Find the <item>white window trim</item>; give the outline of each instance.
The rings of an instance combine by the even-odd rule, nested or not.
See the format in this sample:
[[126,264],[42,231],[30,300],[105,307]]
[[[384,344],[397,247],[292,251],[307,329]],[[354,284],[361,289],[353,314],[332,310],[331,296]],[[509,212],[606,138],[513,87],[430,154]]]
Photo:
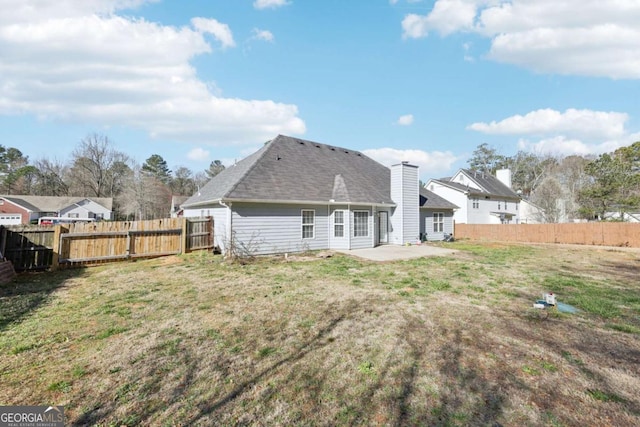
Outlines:
[[[356,238],[363,238],[370,237],[370,223],[369,225],[370,220],[369,219],[371,215],[369,211],[367,210],[353,210],[353,215],[354,213],[353,220],[353,237]],[[356,222],[356,218],[355,214],[358,213],[365,213],[367,214],[366,223],[366,235],[358,236],[356,234],[357,229]]]
[[[345,236],[345,229],[346,231],[345,223],[346,213],[345,215],[345,210],[334,210],[333,215],[334,222],[333,227],[333,237],[336,238],[344,238]],[[342,236],[340,236],[336,235],[336,226],[341,224],[342,228]],[[339,213],[338,212],[342,213],[342,222],[336,222],[336,213]]]
[[[302,209],[301,212],[301,238],[304,240],[310,240],[315,239],[315,223],[316,211],[313,209]],[[309,224],[305,224],[304,221],[304,213],[306,212],[312,212],[313,214],[313,223]],[[304,232],[305,226],[311,226],[312,233],[312,237],[306,237],[304,236]]]
[[[443,212],[433,212],[433,232],[435,233],[439,233],[444,232],[444,220],[445,216]],[[436,231],[434,227],[438,224],[442,225],[441,226],[442,230]],[[438,221],[435,221],[437,217]]]

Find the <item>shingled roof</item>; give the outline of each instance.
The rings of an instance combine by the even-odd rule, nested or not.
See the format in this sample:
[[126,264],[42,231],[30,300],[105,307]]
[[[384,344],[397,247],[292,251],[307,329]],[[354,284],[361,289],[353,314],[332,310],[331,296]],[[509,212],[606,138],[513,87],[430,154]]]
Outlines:
[[386,167],[357,151],[286,136],[280,135],[268,142],[258,151],[226,169],[211,180],[195,195],[182,204],[183,208],[194,207],[222,200],[264,202],[276,201],[281,202],[320,202],[327,203],[332,200],[339,203],[384,204],[393,205],[390,195],[390,170]]
[[437,179],[433,179],[433,181],[438,183],[471,195],[492,196],[515,198],[520,198],[520,196],[510,188],[504,184],[493,175],[468,169],[462,169],[460,170],[481,189],[474,188],[454,181],[452,181],[453,177]]
[[2,195],[1,197],[27,209],[34,212],[58,212],[63,209],[85,200],[90,200],[102,206],[108,210],[112,210],[113,198],[84,197],[48,196],[13,195]]
[[420,208],[441,209],[459,209],[459,207],[434,193],[430,191],[423,187],[420,187]]

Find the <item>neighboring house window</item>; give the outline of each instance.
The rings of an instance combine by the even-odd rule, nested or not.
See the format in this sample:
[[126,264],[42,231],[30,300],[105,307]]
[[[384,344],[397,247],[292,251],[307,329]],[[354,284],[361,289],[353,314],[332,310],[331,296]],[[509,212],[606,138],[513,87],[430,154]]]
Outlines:
[[444,230],[444,214],[442,213],[433,213],[433,231],[436,233],[443,232]]
[[70,218],[79,218],[79,214],[77,213],[69,213],[68,216]]
[[354,211],[354,237],[367,237],[369,234],[369,219],[368,221],[369,211]]
[[498,210],[501,210],[501,203],[502,202],[498,201]]
[[508,209],[507,201],[505,199],[504,204],[505,210],[509,210]]
[[474,209],[478,209],[479,207],[479,199],[477,198],[473,198],[472,201],[472,206]]
[[334,237],[344,237],[344,211],[340,210],[336,210],[338,211],[334,211]]
[[302,210],[302,239],[314,239],[315,217],[315,210]]

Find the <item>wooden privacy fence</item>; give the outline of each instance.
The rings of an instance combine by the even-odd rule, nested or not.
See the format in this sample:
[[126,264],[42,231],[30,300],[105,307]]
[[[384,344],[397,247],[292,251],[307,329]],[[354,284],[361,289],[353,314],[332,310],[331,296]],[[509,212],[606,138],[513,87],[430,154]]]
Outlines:
[[12,261],[17,271],[45,269],[78,264],[86,264],[138,258],[163,256],[213,248],[213,220],[209,217],[204,218],[172,218],[144,221],[102,222],[69,224],[45,227],[37,226],[26,227],[20,226],[3,227],[0,237],[0,248],[7,259]]
[[456,239],[465,239],[533,243],[557,243],[590,245],[640,247],[640,223],[595,222],[587,223],[537,224],[499,224],[495,225],[475,224],[455,224],[454,235]]

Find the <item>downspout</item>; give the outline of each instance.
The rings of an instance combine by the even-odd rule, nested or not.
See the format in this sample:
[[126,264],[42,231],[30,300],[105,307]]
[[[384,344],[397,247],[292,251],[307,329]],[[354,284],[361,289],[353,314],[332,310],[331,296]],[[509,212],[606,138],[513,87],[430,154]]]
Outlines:
[[328,248],[326,249],[332,249],[332,245],[331,222],[331,215],[330,204],[328,204],[327,207],[327,211],[328,231]]
[[347,210],[349,218],[348,235],[348,250],[352,249],[351,245],[352,233],[352,217],[351,206],[348,202],[347,205]]
[[[227,223],[225,232],[227,237],[227,241],[222,243],[226,243],[223,252],[227,255],[232,255],[231,251],[231,247],[234,243],[234,239],[232,233],[233,230],[232,225],[232,218],[233,218],[231,209],[232,203],[226,204],[221,200],[217,201],[223,207],[227,208]],[[214,227],[215,230],[215,224]]]

